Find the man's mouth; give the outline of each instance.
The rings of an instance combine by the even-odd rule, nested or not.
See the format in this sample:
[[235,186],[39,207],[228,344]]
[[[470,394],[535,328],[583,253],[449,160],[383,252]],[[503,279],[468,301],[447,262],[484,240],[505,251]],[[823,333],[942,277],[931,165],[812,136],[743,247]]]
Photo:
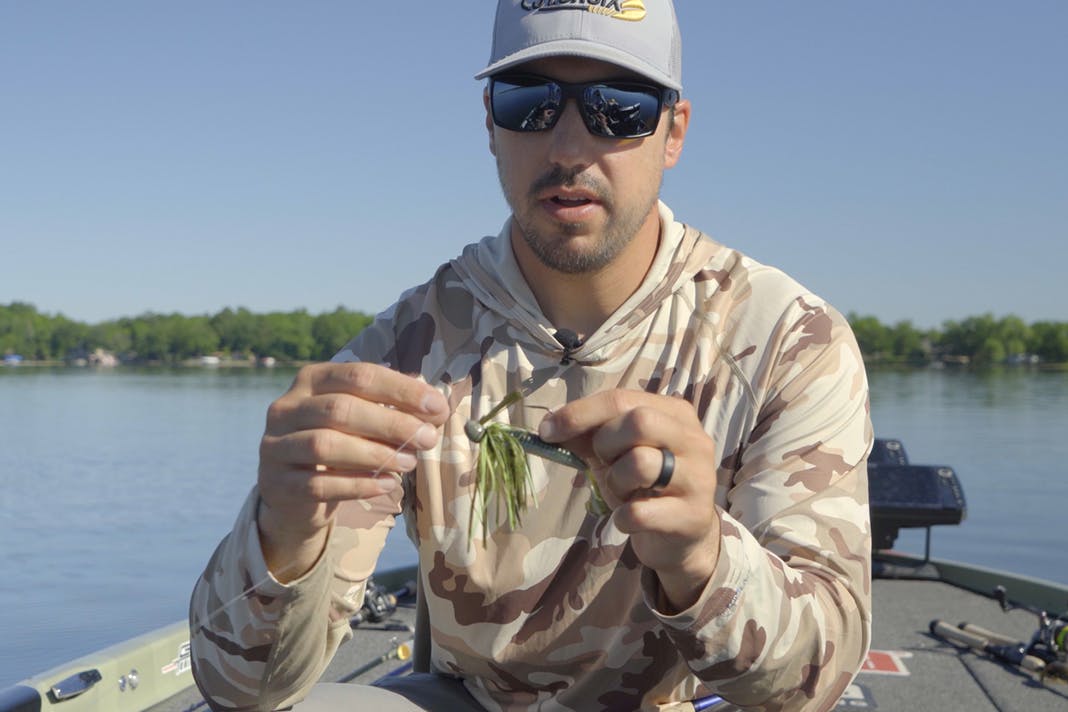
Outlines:
[[558,186],[546,190],[540,195],[541,199],[552,203],[562,207],[572,208],[585,206],[591,204],[600,202],[596,193],[592,191],[577,187],[563,186]]
[[578,197],[560,196],[552,196],[551,201],[563,207],[576,207],[588,204],[592,202],[589,198],[583,197]]

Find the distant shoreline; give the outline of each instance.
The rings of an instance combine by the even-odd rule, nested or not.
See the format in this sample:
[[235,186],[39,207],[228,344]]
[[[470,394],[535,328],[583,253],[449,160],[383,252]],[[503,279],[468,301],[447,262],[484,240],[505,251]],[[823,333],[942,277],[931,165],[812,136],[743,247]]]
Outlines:
[[119,369],[142,368],[197,369],[209,370],[218,369],[247,370],[295,369],[318,362],[314,361],[298,361],[278,360],[270,366],[246,360],[221,360],[217,363],[205,363],[200,359],[184,359],[180,361],[131,361],[109,366],[72,363],[61,360],[23,360],[17,363],[0,363],[0,369],[16,370],[20,368],[36,369],[41,368],[58,368],[74,370],[88,370],[105,371]]
[[[347,343],[373,322],[374,316],[341,308],[315,315],[303,310],[257,314],[243,308],[227,308],[215,314],[189,317],[178,314],[149,314],[92,325],[74,322],[60,315],[40,314],[32,304],[15,302],[0,306],[0,360],[5,362],[68,363],[107,366],[126,364],[194,365],[217,367],[238,367],[273,359],[276,364],[299,365],[303,363],[328,361]],[[1068,322],[1035,322],[1029,325],[1013,314],[1000,318],[987,314],[944,323],[940,330],[919,329],[907,321],[888,326],[874,317],[848,313],[846,317],[868,366],[905,364],[915,367],[985,367],[999,364],[1021,367],[1068,363]]]
[[[322,361],[299,361],[279,360],[269,366],[247,360],[232,359],[206,364],[200,359],[185,359],[181,361],[130,361],[111,366],[71,363],[60,360],[24,360],[17,363],[0,363],[0,371],[7,370],[52,368],[59,369],[104,371],[145,368],[160,369],[219,370],[261,370],[268,371],[274,369],[293,370]],[[865,364],[868,371],[890,371],[897,370],[908,371],[931,370],[953,372],[976,370],[1018,370],[1052,372],[1068,371],[1068,362],[1025,364],[992,364],[975,365],[939,362],[922,364],[910,364],[906,362],[877,361]]]

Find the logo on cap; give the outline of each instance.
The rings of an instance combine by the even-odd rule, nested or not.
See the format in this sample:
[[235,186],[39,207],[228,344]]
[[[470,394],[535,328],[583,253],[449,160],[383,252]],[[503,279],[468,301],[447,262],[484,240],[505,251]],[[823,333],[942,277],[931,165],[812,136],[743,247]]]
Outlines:
[[521,8],[528,12],[542,12],[570,10],[586,11],[628,21],[641,21],[646,17],[647,11],[643,0],[522,0]]

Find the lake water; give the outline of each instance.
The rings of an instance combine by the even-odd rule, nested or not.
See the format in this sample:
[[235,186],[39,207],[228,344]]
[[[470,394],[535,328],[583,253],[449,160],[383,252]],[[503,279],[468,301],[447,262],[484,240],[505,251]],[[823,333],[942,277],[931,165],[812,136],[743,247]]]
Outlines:
[[[184,618],[191,587],[220,538],[227,532],[255,477],[257,449],[267,405],[290,385],[292,370],[91,370],[0,368],[0,689],[70,659]],[[1068,481],[1068,373],[1007,370],[982,374],[948,371],[872,372],[872,411],[877,435],[902,439],[913,463],[952,465],[962,480],[969,507],[964,525],[935,529],[934,554],[1068,583],[1068,550],[1064,528]],[[415,560],[399,526],[388,543],[382,563],[394,565]],[[923,536],[911,531],[898,540],[901,549],[920,551]]]

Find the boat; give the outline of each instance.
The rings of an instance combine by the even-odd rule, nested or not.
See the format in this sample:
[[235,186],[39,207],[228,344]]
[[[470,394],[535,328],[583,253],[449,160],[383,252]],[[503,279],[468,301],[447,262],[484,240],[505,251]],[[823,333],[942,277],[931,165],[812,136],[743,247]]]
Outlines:
[[[966,502],[960,480],[951,466],[911,464],[900,440],[876,439],[869,465],[873,543],[873,645],[860,673],[841,698],[836,710],[953,710],[1013,712],[1068,711],[1068,585],[1002,571],[932,557],[932,527],[959,525],[966,517]],[[192,681],[188,623],[183,620],[49,670],[0,691],[0,712],[192,712],[209,708]],[[367,684],[389,675],[405,674],[428,656],[416,640],[415,565],[375,572],[366,601],[351,623],[358,633],[341,648],[322,676],[323,681]],[[901,528],[926,529],[926,547],[922,556],[893,550]],[[731,710],[731,705],[710,697],[695,704],[697,710]]]

